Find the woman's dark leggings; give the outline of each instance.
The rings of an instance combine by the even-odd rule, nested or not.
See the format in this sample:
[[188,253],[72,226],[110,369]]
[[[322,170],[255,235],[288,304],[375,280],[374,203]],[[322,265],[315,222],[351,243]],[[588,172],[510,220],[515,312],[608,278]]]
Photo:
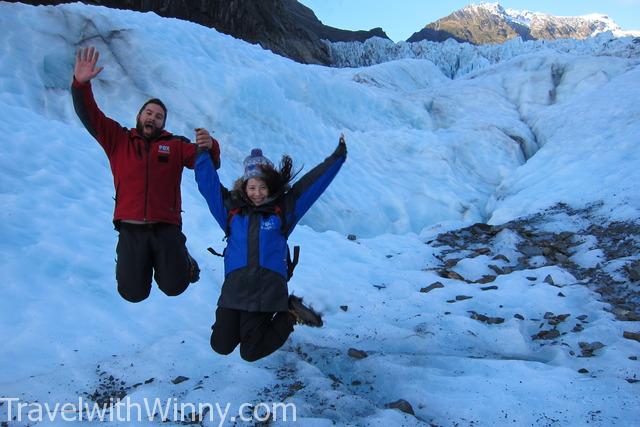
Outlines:
[[219,307],[216,311],[216,321],[212,327],[212,332],[210,344],[214,351],[220,354],[227,355],[233,352],[239,343],[241,359],[251,362],[256,361],[271,354],[283,345],[293,330],[295,319],[293,315],[288,312],[267,313],[257,312],[250,312]]

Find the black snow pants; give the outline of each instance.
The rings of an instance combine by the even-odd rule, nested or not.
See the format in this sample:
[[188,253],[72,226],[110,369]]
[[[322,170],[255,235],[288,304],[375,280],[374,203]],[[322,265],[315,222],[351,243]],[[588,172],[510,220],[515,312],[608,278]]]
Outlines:
[[176,296],[185,291],[189,284],[191,265],[188,252],[185,245],[186,238],[178,225],[164,223],[142,224],[133,224],[122,222],[118,226],[119,236],[116,251],[117,255],[116,278],[118,285],[118,291],[123,298],[131,302],[140,302],[149,296],[151,290],[152,274],[158,286],[166,295]]
[[293,330],[293,326],[296,318],[289,312],[266,313],[260,312],[250,312],[219,307],[216,311],[216,321],[212,327],[212,333],[210,343],[213,350],[220,354],[227,355],[233,352],[240,343],[240,356],[245,360],[251,362],[256,361],[271,354],[283,345]]

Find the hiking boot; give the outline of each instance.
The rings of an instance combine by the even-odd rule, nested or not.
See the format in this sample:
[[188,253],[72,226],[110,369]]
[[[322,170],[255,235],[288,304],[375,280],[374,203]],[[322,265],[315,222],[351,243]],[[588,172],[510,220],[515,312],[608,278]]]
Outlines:
[[187,254],[189,262],[190,269],[189,278],[189,282],[191,283],[195,283],[199,280],[200,276],[200,269],[197,263],[193,257],[187,252]]
[[288,300],[288,304],[289,312],[295,317],[296,323],[313,327],[321,327],[323,323],[321,316],[316,312],[312,309],[308,307],[303,304],[302,299],[294,295],[290,295]]

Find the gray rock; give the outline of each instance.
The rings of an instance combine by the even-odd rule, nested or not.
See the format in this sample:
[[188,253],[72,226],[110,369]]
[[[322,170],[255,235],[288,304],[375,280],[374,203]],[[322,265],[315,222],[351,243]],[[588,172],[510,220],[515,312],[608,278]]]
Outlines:
[[174,384],[179,384],[190,379],[188,377],[180,376],[179,376],[172,380],[173,385]]
[[537,334],[533,335],[532,338],[534,340],[552,340],[557,338],[560,336],[560,332],[556,329],[551,329],[553,330],[545,330],[541,331]]
[[353,348],[349,348],[347,354],[351,357],[359,360],[368,357],[368,354],[364,351]]
[[471,314],[471,318],[478,321],[489,324],[499,324],[503,323],[505,319],[500,317],[489,317],[485,315],[477,313],[474,311],[469,311]]
[[442,288],[444,288],[444,285],[440,282],[434,282],[428,286],[420,289],[420,292],[425,293],[427,293],[435,289]]
[[455,266],[460,260],[460,258],[453,258],[445,261],[444,266],[448,269],[449,269]]
[[539,256],[543,255],[543,251],[541,248],[534,246],[521,246],[523,247],[519,247],[519,251],[525,255],[529,257]]
[[493,234],[496,232],[493,226],[483,223],[477,223],[472,225],[469,229],[472,233],[476,235]]
[[555,315],[552,313],[545,313],[544,319],[548,320],[549,325],[555,326],[563,322],[569,317],[570,317],[570,314],[567,314]]
[[452,270],[448,270],[447,269],[439,271],[439,274],[441,277],[453,279],[455,280],[466,281],[466,279],[456,272]]
[[623,334],[623,337],[627,339],[635,340],[639,342],[640,342],[640,332],[635,332],[637,333],[625,331]]
[[483,277],[479,279],[474,282],[474,283],[483,284],[489,283],[494,281],[496,278],[496,276],[494,275],[486,275],[482,276]]
[[389,403],[385,405],[388,408],[393,409],[397,409],[405,413],[415,416],[415,413],[410,403],[403,399],[402,399],[397,400],[397,401]]
[[547,246],[542,248],[542,252],[545,257],[551,257],[553,256],[555,252],[553,248]]
[[628,265],[624,267],[630,279],[632,282],[640,281],[640,266],[636,265],[636,266],[632,265]]
[[556,325],[565,321],[566,321],[566,319],[572,315],[568,314],[560,314],[562,315],[557,315],[549,319],[548,323],[552,325]]
[[580,342],[578,343],[581,349],[582,353],[582,357],[592,357],[594,352],[600,349],[605,347],[605,345],[598,341],[590,343],[586,342]]
[[612,311],[615,316],[617,320],[624,321],[640,321],[640,315],[636,314],[634,311],[627,309],[623,307],[614,307]]
[[487,255],[491,253],[491,249],[486,247],[482,247],[484,248],[479,248],[474,250],[474,253],[478,255]]
[[572,238],[575,234],[571,232],[565,231],[563,232],[561,232],[558,236],[558,238],[564,241],[566,241]]
[[492,265],[488,265],[489,268],[494,271],[497,275],[501,275],[504,274],[504,271],[499,267],[495,265],[491,264]]

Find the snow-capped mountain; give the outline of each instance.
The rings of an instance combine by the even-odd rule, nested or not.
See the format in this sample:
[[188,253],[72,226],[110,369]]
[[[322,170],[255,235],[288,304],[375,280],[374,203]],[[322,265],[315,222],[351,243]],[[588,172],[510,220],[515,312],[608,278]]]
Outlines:
[[474,44],[500,43],[519,36],[524,40],[553,40],[561,38],[584,39],[606,31],[621,33],[620,27],[606,15],[594,14],[567,17],[550,15],[545,13],[504,9],[499,3],[480,3],[467,6],[447,16],[427,25],[424,29],[412,35],[407,42],[417,42],[422,40],[441,41],[452,38],[460,42],[468,42]]

